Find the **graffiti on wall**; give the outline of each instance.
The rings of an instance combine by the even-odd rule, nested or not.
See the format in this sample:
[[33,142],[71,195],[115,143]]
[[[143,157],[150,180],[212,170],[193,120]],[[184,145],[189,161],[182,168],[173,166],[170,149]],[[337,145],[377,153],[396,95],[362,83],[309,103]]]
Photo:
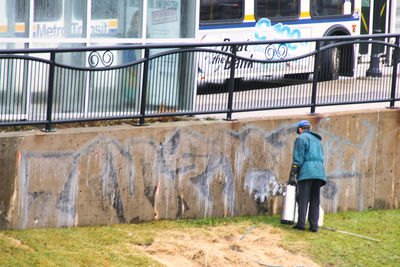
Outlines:
[[[280,166],[290,157],[295,136],[295,124],[283,124],[273,129],[266,129],[253,125],[244,126],[238,131],[219,129],[209,135],[205,135],[189,127],[177,128],[161,141],[154,138],[132,137],[122,142],[115,137],[106,135],[99,135],[74,151],[48,152],[22,152],[19,157],[19,179],[18,200],[19,228],[56,227],[66,227],[76,225],[87,225],[125,223],[155,219],[198,218],[213,216],[235,216],[255,214],[268,210],[259,203],[265,203],[272,197],[281,195],[283,183],[287,180],[288,172],[281,173]],[[340,186],[337,181],[343,179],[358,179],[360,172],[359,159],[361,154],[356,152],[352,169],[338,163],[328,173],[328,182],[323,191],[323,197],[331,201],[337,199]],[[361,152],[364,148],[363,143],[369,142],[374,130],[370,128],[369,135],[359,142],[352,142],[322,128],[318,128],[324,139],[324,149],[339,156],[349,146]],[[372,127],[367,123],[362,122],[364,127]],[[327,161],[332,160],[328,154]]]
[[[368,162],[371,158],[372,145],[375,132],[374,126],[370,123],[362,120],[349,123],[348,129],[354,129],[354,134],[343,133],[343,130],[327,130],[330,129],[335,129],[335,122],[331,122],[329,116],[320,122],[319,131],[323,137],[324,141],[325,161],[328,170],[327,175],[327,184],[323,187],[322,192],[323,199],[330,203],[329,211],[336,212],[341,209],[346,210],[346,206],[350,206],[353,202],[357,202],[352,209],[363,210],[365,201],[365,183],[364,171],[369,164]],[[340,203],[339,192],[344,196],[344,203]]]

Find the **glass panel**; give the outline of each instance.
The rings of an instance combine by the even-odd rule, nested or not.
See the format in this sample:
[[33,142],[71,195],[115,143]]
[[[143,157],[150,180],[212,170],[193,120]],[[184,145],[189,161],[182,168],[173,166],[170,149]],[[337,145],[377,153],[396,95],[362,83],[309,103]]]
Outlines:
[[[120,56],[118,58],[119,62],[123,64],[130,63],[131,63],[138,60],[142,58],[142,50],[140,49],[128,49],[126,50],[122,50],[122,52]],[[134,45],[133,43],[129,45]]]
[[396,17],[395,22],[395,33],[400,33],[400,0],[397,0],[396,3],[396,12],[395,19]]
[[266,18],[273,20],[281,20],[287,18],[297,18],[299,15],[299,8],[300,4],[298,0],[256,0],[256,13],[257,19]]
[[[95,68],[103,67],[111,65],[115,66],[123,63],[124,51],[118,51],[113,50],[109,51],[95,51],[88,53],[87,60],[94,71],[87,72],[88,84],[89,91],[87,92],[88,98],[88,105],[87,107],[89,116],[110,115],[115,115],[119,114],[124,115],[136,113],[139,109],[140,98],[139,96],[140,92],[142,64],[133,64],[117,69],[111,70],[95,71]],[[132,53],[136,53],[136,57],[140,57],[141,50],[132,50]],[[91,46],[101,46],[101,43],[92,43]],[[109,44],[112,45],[122,45],[120,44]]]
[[[9,59],[0,59],[0,120],[4,121],[11,120],[20,120],[27,119],[27,110],[28,100],[27,85],[29,81],[31,73],[28,67],[29,61],[22,59]],[[15,43],[0,43],[0,49],[24,48],[24,44],[22,43],[17,44]],[[23,56],[23,53],[18,55]]]
[[[360,34],[369,34],[370,14],[370,1],[368,0],[362,0],[361,13],[361,23],[360,21],[361,27]],[[359,50],[360,54],[367,54],[368,52],[368,48],[369,44],[367,43],[360,43],[359,46]]]
[[130,0],[126,9],[126,18],[127,16],[126,24],[126,28],[125,37],[130,38],[141,38],[142,36],[142,22],[143,18],[142,14],[143,6],[143,1],[141,0]]
[[62,7],[62,0],[35,0],[34,3],[34,21],[42,22],[51,21],[58,21],[61,19],[63,10]]
[[173,0],[148,0],[147,38],[194,38],[195,20],[195,1]]
[[210,23],[222,21],[232,21],[232,20],[236,21],[241,20],[244,16],[244,9],[243,0],[200,0],[200,23]]
[[351,15],[353,11],[354,7],[354,0],[312,0],[310,9],[311,11],[311,16],[332,16],[347,15]]
[[91,13],[92,19],[96,20],[101,19],[112,19],[117,17],[118,11],[118,1],[108,0],[92,0],[92,11]]
[[[36,38],[62,38],[83,37],[83,22],[82,18],[86,11],[86,6],[85,1],[73,1],[51,0],[34,0],[34,29],[33,36]],[[76,8],[79,7],[79,10]]]
[[8,0],[0,0],[0,37],[27,37],[27,29],[24,22],[25,18],[28,21],[24,14],[28,14],[28,12],[25,8],[25,0],[18,0],[14,1]]
[[92,37],[118,37],[119,28],[118,17],[119,19],[118,13],[121,7],[121,1],[109,0],[92,0],[92,7],[91,14],[92,18],[91,25],[91,33]]
[[9,41],[11,42],[6,43],[4,42],[0,42],[0,49],[23,49],[27,47],[24,47],[29,45],[27,43],[23,44],[25,43],[18,43],[12,42],[12,40]]
[[[15,18],[17,22],[24,22],[25,16],[25,0],[16,0],[15,3]],[[12,1],[8,1],[10,6]]]

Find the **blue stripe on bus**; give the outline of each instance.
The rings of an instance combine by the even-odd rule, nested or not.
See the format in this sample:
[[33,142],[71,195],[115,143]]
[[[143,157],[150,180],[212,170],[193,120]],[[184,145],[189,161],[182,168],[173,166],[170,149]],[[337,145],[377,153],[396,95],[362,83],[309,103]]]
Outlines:
[[[279,22],[272,22],[272,26],[273,25],[280,23],[287,25],[309,24],[320,23],[344,22],[353,21],[358,21],[359,19],[351,17],[351,18],[326,19],[317,20],[309,19],[300,19],[295,21]],[[235,24],[215,25],[199,26],[200,31],[201,30],[224,29],[235,28],[243,28],[254,27],[256,24],[256,22],[244,22],[240,24]]]

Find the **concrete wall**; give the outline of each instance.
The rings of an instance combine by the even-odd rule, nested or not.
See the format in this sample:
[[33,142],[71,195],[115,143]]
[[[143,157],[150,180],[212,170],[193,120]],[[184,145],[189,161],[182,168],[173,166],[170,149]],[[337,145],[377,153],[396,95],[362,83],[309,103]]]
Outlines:
[[169,123],[156,123],[146,127],[123,126],[60,130],[52,133],[32,132],[4,133],[0,134],[0,229],[17,229],[129,223],[157,219],[196,218],[280,213],[282,186],[288,179],[297,122],[301,119],[309,119],[313,125],[313,129],[322,135],[328,181],[322,192],[322,206],[326,212],[373,209],[398,209],[400,193],[399,163],[400,115],[399,110],[380,110],[354,113],[334,113],[316,115],[249,119],[230,122],[222,121],[200,121]]

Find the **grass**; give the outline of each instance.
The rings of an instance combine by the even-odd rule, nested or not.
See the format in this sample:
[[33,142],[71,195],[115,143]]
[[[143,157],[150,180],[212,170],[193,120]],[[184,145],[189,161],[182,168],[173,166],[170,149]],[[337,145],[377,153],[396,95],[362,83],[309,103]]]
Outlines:
[[[342,231],[380,240],[380,243],[364,238],[329,230],[321,229],[318,234],[312,234],[309,232],[297,232],[289,231],[285,239],[285,248],[298,252],[304,251],[323,266],[400,266],[400,229],[399,225],[400,217],[400,210],[388,210],[370,211],[360,212],[345,212],[333,214],[326,214],[324,220],[324,226]],[[298,247],[294,244],[302,239],[311,246],[310,248]]]
[[76,227],[65,229],[45,229],[18,231],[4,231],[0,232],[0,258],[1,266],[160,266],[159,264],[146,257],[138,250],[132,250],[132,244],[137,244],[148,245],[152,243],[151,232],[155,230],[154,226],[149,228],[150,224],[144,227],[137,225],[131,225],[92,227]]
[[288,225],[281,225],[279,216],[259,216],[194,220],[166,221],[161,221],[138,224],[90,227],[75,227],[63,229],[39,229],[19,231],[0,231],[0,260],[1,266],[160,266],[158,263],[147,257],[133,245],[147,246],[152,244],[154,233],[166,230],[193,229],[214,226],[224,226],[227,222],[231,226],[237,226],[241,232],[246,233],[249,224],[267,224],[283,230],[285,236],[280,246],[294,253],[298,253],[309,257],[323,266],[400,266],[400,210],[381,210],[377,211],[349,212],[324,215],[324,226],[381,240],[378,242],[329,230],[321,229],[317,235],[308,231],[303,232],[294,230]]

